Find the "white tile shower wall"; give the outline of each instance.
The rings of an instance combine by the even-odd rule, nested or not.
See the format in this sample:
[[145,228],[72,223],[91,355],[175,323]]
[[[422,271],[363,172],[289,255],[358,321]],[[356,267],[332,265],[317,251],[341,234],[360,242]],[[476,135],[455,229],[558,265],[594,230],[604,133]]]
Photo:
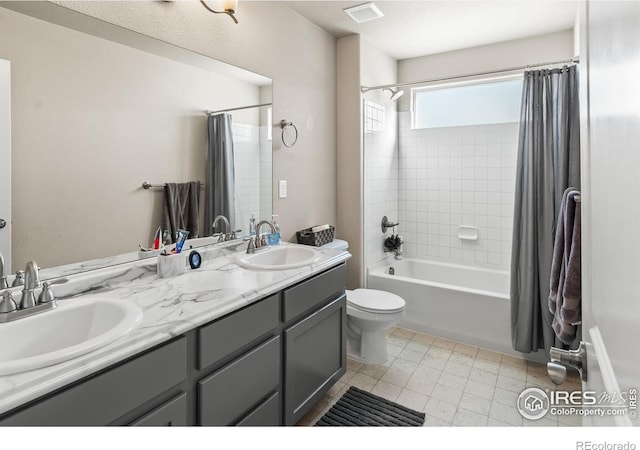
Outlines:
[[[399,117],[399,177],[398,196],[400,228],[405,240],[405,252],[410,255],[459,263],[504,269],[510,266],[511,245],[518,132],[518,123],[412,130],[410,112],[400,112]],[[458,236],[459,225],[476,226],[479,230],[478,241],[461,240]]]
[[240,123],[233,123],[232,128],[234,148],[234,158],[236,193],[236,218],[235,229],[244,230],[240,235],[248,234],[249,218],[252,213],[256,215],[257,220],[261,219],[260,191],[261,167],[260,162],[261,155],[260,151],[259,130],[258,126]]
[[385,236],[381,230],[381,219],[385,215],[392,221],[398,221],[398,166],[397,131],[397,113],[394,107],[365,100],[363,117],[364,121],[364,222],[364,256],[365,266],[369,266],[391,256],[383,251],[383,244]]
[[[272,145],[272,140],[269,135],[270,125],[268,126],[261,126],[259,130],[260,136],[260,206],[259,217],[262,219],[270,219],[272,212]],[[247,229],[248,232],[248,224]]]

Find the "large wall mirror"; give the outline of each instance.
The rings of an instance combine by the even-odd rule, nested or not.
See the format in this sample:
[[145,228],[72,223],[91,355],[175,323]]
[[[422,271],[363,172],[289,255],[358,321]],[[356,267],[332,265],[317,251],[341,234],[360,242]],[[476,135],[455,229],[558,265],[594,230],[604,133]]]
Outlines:
[[[13,273],[31,259],[45,268],[138,252],[138,244],[148,246],[163,220],[164,192],[161,186],[169,182],[205,181],[205,165],[208,140],[206,111],[232,110],[236,200],[235,228],[248,235],[249,217],[269,218],[272,210],[271,123],[269,106],[272,96],[270,79],[46,2],[1,2],[0,7],[0,59],[9,60],[11,68],[11,156],[0,157],[0,162],[11,163],[12,212],[11,269]],[[200,195],[200,236],[211,235],[211,224],[204,223],[204,195]],[[141,188],[144,181],[159,187],[150,189]]]

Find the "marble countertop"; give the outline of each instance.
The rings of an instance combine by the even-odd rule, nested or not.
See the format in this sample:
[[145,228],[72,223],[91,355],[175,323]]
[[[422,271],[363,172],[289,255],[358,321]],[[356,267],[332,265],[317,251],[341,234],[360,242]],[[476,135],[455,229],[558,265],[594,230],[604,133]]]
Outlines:
[[53,289],[60,304],[80,299],[107,297],[133,302],[143,310],[143,320],[134,330],[107,346],[83,356],[55,365],[22,373],[0,376],[0,414],[161,343],[245,306],[306,278],[343,262],[352,256],[346,251],[327,249],[317,249],[321,255],[320,259],[310,266],[284,270],[248,270],[234,263],[237,252],[243,252],[246,245],[235,242],[225,246],[219,245],[199,248],[203,261],[201,268],[170,278],[159,278],[156,272],[156,259],[146,259],[51,280]]

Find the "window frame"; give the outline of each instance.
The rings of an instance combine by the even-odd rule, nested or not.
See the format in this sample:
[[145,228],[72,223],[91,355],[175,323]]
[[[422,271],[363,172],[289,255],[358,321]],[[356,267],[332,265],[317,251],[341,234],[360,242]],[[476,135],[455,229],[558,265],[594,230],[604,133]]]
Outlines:
[[[416,95],[423,92],[431,91],[476,85],[480,85],[507,81],[520,80],[524,82],[524,72],[508,74],[498,76],[484,77],[479,77],[471,79],[454,81],[426,83],[423,85],[411,88],[410,112],[411,120],[411,130],[423,130],[439,128],[447,128],[445,127],[417,127],[416,122],[417,106]],[[459,126],[475,126],[473,125],[450,125],[450,127]],[[485,124],[476,124],[480,126]]]

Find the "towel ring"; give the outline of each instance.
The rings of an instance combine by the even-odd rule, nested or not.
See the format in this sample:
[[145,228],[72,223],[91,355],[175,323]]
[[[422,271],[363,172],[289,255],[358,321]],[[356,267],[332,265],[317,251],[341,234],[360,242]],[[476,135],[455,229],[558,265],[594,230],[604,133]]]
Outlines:
[[[282,120],[280,123],[282,131],[282,141],[284,146],[285,144],[285,147],[290,148],[297,142],[298,136],[298,131],[296,126],[291,122],[287,122],[286,120]],[[287,142],[288,139],[285,138],[285,131],[288,127],[292,127],[295,132],[295,135],[293,139],[289,139],[290,142]]]

